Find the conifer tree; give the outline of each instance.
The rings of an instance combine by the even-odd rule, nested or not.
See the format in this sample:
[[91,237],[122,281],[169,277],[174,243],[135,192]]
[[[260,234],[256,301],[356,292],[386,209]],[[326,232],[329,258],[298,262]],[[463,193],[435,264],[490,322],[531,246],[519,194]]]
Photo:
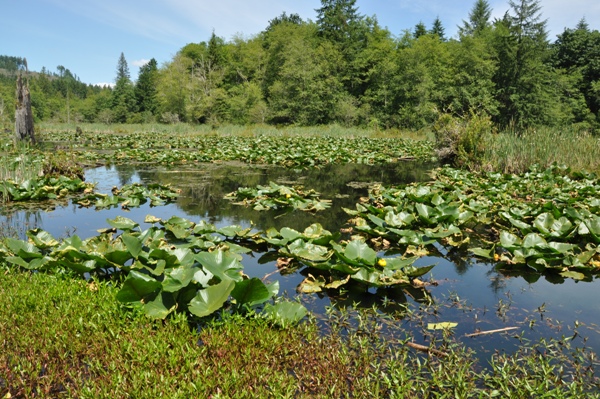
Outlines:
[[487,28],[491,26],[490,21],[492,10],[488,1],[486,0],[477,0],[469,14],[469,21],[463,21],[463,26],[458,28],[461,35],[479,35]]
[[434,21],[432,28],[429,32],[429,33],[433,35],[438,36],[441,41],[445,41],[446,40],[445,35],[445,30],[443,26],[441,21],[438,16]]

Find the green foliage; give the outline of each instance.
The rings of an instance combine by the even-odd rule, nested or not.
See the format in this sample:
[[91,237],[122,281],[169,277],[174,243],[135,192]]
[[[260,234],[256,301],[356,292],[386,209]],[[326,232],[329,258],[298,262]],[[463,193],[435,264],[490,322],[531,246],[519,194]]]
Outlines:
[[[206,41],[186,44],[160,68],[152,61],[141,69],[137,83],[132,83],[124,54],[119,57],[115,89],[86,86],[64,66],[57,66],[57,74],[44,70],[30,77],[33,110],[36,120],[114,123],[136,123],[156,121],[168,124],[188,122],[216,127],[227,123],[313,126],[332,123],[373,128],[431,128],[440,112],[465,118],[472,111],[489,115],[499,129],[520,129],[529,127],[574,125],[595,132],[599,123],[600,101],[599,34],[583,21],[573,29],[566,29],[553,44],[549,43],[540,3],[536,0],[509,1],[510,10],[501,18],[492,23],[490,2],[476,0],[467,18],[459,28],[459,40],[446,40],[444,28],[439,17],[434,20],[430,30],[421,22],[397,38],[373,17],[362,16],[354,0],[323,0],[318,8],[316,22],[305,21],[297,15],[284,13],[273,19],[260,34],[252,36],[235,35],[229,42],[213,33]],[[15,79],[8,73],[0,76],[0,123],[10,127]],[[21,60],[5,56],[12,68]]]
[[492,10],[488,0],[476,0],[476,1],[469,15],[469,21],[463,21],[463,26],[459,28],[459,33],[463,36],[475,35],[476,36],[482,34],[483,31],[491,27],[490,21]]
[[117,82],[122,79],[129,80],[131,79],[129,70],[128,65],[123,52],[121,52],[118,62],[117,66],[115,82]]
[[158,69],[156,60],[153,57],[149,62],[140,68],[138,79],[135,85],[135,95],[138,107],[138,111],[142,113],[147,112],[151,114],[155,114],[158,106],[157,99],[157,89]]
[[35,200],[56,199],[71,195],[74,193],[81,192],[93,185],[84,182],[78,178],[72,179],[65,176],[57,177],[39,177],[27,179],[21,182],[17,182],[10,180],[0,181],[0,194],[3,194],[0,198],[4,201],[24,201]]
[[302,186],[291,187],[270,182],[268,186],[257,186],[256,188],[246,187],[240,187],[235,191],[225,196],[226,199],[237,201],[235,204],[247,206],[252,206],[255,210],[286,209],[296,209],[304,211],[321,211],[329,208],[332,200],[320,200],[319,193],[313,190],[304,190]]
[[[139,312],[128,311],[113,299],[118,289],[113,284],[38,273],[20,272],[6,267],[0,275],[0,297],[10,299],[0,309],[0,372],[3,378],[0,393],[1,397],[114,397],[116,392],[124,392],[137,398],[236,397],[247,397],[249,386],[253,397],[344,397],[350,390],[354,397],[372,397],[413,398],[430,396],[472,398],[501,396],[508,397],[598,398],[598,381],[594,374],[594,352],[576,347],[569,337],[556,340],[521,343],[515,352],[500,352],[489,355],[477,354],[451,339],[438,342],[446,355],[442,357],[433,356],[434,344],[428,347],[430,355],[422,357],[407,345],[406,318],[403,322],[374,315],[372,311],[331,310],[319,320],[279,329],[263,318],[223,314],[204,323],[190,327],[190,320],[182,316],[151,322]],[[275,320],[282,311],[294,312],[298,304],[282,302],[268,312]],[[486,357],[480,362],[475,360],[482,355]]]
[[96,209],[100,209],[116,207],[120,205],[122,209],[126,209],[138,207],[150,200],[150,207],[164,205],[173,202],[179,195],[178,191],[171,188],[171,187],[158,184],[150,184],[146,186],[138,183],[124,185],[122,188],[113,187],[112,191],[112,195],[103,194],[95,192],[79,197],[73,201],[81,206],[86,207],[94,206]]
[[446,114],[441,116],[434,126],[438,156],[442,162],[451,162],[456,166],[477,169],[481,163],[486,143],[492,132],[492,125],[490,117],[474,114],[467,118],[460,119]]
[[600,32],[596,30],[590,30],[586,22],[582,19],[575,29],[565,29],[563,33],[559,35],[553,46],[552,63],[559,68],[563,68],[574,81],[570,86],[572,98],[573,92],[584,95],[586,106],[576,105],[572,107],[575,111],[574,122],[580,123],[585,127],[595,129],[597,128],[600,105],[599,97],[596,88],[600,79],[600,64],[599,60],[600,38]]
[[441,21],[438,16],[434,21],[431,29],[429,32],[429,34],[436,36],[442,41],[446,40],[445,34],[445,30],[443,26]]
[[520,129],[524,127],[555,123],[551,113],[557,98],[553,91],[554,72],[544,61],[549,47],[546,29],[546,21],[541,19],[541,6],[538,0],[523,0],[518,2],[509,1],[513,14],[506,13],[502,20],[496,21],[493,36],[494,44],[499,60],[494,81],[496,85],[496,97],[499,104],[499,114],[495,119],[502,126],[513,126]]
[[[122,274],[126,276],[116,296],[118,301],[140,309],[149,317],[163,319],[175,311],[186,312],[201,318],[212,314],[225,306],[231,295],[235,300],[234,304],[247,310],[264,304],[277,294],[278,285],[265,285],[261,280],[249,279],[242,274],[241,253],[249,250],[233,242],[246,242],[248,246],[261,241],[257,234],[236,225],[219,229],[205,222],[196,224],[178,217],[163,220],[150,216],[145,219],[152,227],[144,231],[137,230],[139,224],[130,219],[120,216],[107,222],[114,228],[123,231],[117,238],[113,237],[113,229],[107,229],[98,236],[82,240],[76,235],[59,242],[48,233],[39,229],[28,232],[30,243],[8,237],[0,246],[0,261],[31,270],[58,271],[116,278]],[[305,314],[299,308],[286,309],[276,305],[266,316],[279,324],[286,325],[299,321]],[[227,244],[227,238],[231,238],[231,243]]]
[[[331,129],[324,129],[304,135],[246,135],[228,135],[182,134],[166,135],[162,132],[139,132],[128,134],[104,134],[100,137],[92,132],[83,134],[82,139],[93,142],[96,148],[93,152],[87,148],[77,153],[77,160],[83,164],[109,162],[114,164],[138,162],[150,162],[162,164],[172,164],[237,160],[254,164],[265,164],[306,167],[336,163],[389,163],[407,159],[416,159],[426,161],[434,159],[432,142],[425,140],[415,140],[395,137],[359,137],[354,130],[337,137],[328,135]],[[72,132],[56,132],[51,135],[57,139],[67,139],[73,137]]]
[[587,279],[598,272],[600,261],[600,208],[595,193],[599,185],[598,179],[592,175],[581,173],[570,175],[568,170],[556,166],[542,171],[534,168],[524,175],[506,175],[498,173],[476,174],[449,168],[438,169],[434,174],[435,180],[428,184],[413,184],[403,188],[374,188],[367,203],[357,205],[357,210],[346,210],[353,217],[356,230],[369,236],[382,237],[393,245],[427,247],[437,242],[450,248],[467,248],[472,254],[497,262],[505,269],[521,269],[548,275],[555,279]]

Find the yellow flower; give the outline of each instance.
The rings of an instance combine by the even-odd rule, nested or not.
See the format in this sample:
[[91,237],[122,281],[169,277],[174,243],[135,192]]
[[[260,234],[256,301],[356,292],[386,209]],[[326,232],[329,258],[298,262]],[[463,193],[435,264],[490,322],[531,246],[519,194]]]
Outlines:
[[387,263],[385,259],[379,259],[377,263],[379,266],[384,267],[388,264]]
[[286,199],[292,198],[291,197],[291,193],[290,195],[289,193],[285,195]]
[[494,261],[498,261],[500,258],[499,254],[494,254]]

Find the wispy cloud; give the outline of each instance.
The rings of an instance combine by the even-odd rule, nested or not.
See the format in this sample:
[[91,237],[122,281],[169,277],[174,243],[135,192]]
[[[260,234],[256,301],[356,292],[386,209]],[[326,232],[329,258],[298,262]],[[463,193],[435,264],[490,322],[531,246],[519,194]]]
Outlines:
[[77,0],[46,0],[57,6],[82,16],[118,29],[122,31],[142,36],[156,40],[166,42],[188,38],[190,34],[185,25],[181,21],[181,17],[165,6],[165,3],[157,0],[147,0],[143,3],[127,3],[120,0],[106,0],[99,2],[89,2]]
[[136,60],[132,61],[132,64],[133,66],[142,67],[147,64],[150,60],[148,59],[139,59],[141,60]]

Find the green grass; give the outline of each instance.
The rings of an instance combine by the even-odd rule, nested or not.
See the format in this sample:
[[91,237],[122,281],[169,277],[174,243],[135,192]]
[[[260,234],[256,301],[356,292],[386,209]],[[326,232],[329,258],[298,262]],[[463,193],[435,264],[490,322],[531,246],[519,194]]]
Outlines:
[[16,146],[11,142],[0,141],[3,145],[3,148],[0,148],[0,181],[9,180],[20,182],[39,176],[43,169],[44,163],[41,156],[37,153],[26,143],[18,143]]
[[390,129],[392,130],[377,130],[358,127],[345,127],[338,125],[315,126],[311,127],[287,126],[279,127],[258,124],[254,125],[223,125],[216,127],[209,125],[201,125],[184,123],[170,124],[172,125],[154,123],[142,124],[113,124],[109,125],[96,123],[87,123],[75,124],[42,122],[38,126],[39,135],[42,140],[53,133],[66,131],[75,132],[78,126],[85,132],[91,132],[99,134],[128,134],[145,132],[184,135],[208,135],[231,136],[322,136],[345,137],[400,137],[418,140],[433,139],[431,132]]
[[499,171],[507,173],[520,173],[528,170],[530,166],[537,164],[544,168],[553,164],[565,165],[575,171],[585,170],[596,173],[600,172],[600,142],[599,138],[588,133],[579,131],[573,128],[539,128],[526,131],[519,135],[512,132],[504,132],[489,136],[485,146],[482,162],[484,168],[491,171]]
[[[0,298],[6,298],[0,311],[0,397],[107,398],[124,397],[147,398],[165,397],[172,398],[208,397],[217,398],[346,398],[475,398],[498,397],[524,398],[545,396],[554,398],[597,397],[598,381],[593,378],[587,354],[573,351],[567,340],[525,346],[515,354],[498,354],[493,357],[493,367],[484,369],[473,360],[473,354],[447,337],[434,344],[449,355],[442,358],[418,354],[404,344],[406,337],[397,322],[383,320],[367,312],[330,312],[320,328],[313,319],[289,329],[278,329],[260,318],[225,315],[205,322],[198,328],[182,315],[156,323],[114,301],[116,288],[109,284],[83,281],[66,276],[19,272],[8,268],[0,268]],[[388,330],[385,335],[381,332],[385,324]]]

